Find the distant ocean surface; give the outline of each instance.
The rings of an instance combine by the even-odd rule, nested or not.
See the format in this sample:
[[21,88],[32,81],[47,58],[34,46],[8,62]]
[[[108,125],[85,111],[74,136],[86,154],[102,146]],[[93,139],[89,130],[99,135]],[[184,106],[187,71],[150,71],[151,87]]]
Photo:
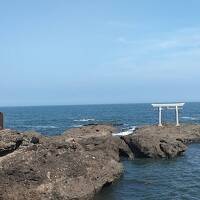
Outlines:
[[[96,198],[98,200],[175,200],[200,200],[200,144],[195,144],[190,146],[188,150],[184,156],[171,160],[162,160],[140,159],[132,161],[124,160],[123,162],[125,171],[121,179],[111,186],[104,189]],[[118,127],[119,132],[123,131],[128,131],[136,126],[137,127],[148,124],[156,124],[158,120],[158,112],[149,104],[116,104],[114,105],[94,105],[72,106],[49,106],[27,107],[1,107],[0,111],[5,113],[5,124],[6,128],[17,129],[15,130],[24,131],[34,130],[46,135],[53,135],[62,134],[66,129],[84,126],[82,125],[101,123],[111,124]],[[200,123],[200,103],[186,103],[184,107],[180,112],[180,121],[186,123]],[[163,120],[166,122],[175,122],[175,111],[173,110],[163,111]]]
[[[97,123],[99,124],[104,123],[111,124],[119,128],[119,130],[125,131],[131,129],[136,126],[141,126],[147,124],[156,124],[158,120],[158,112],[149,104],[112,104],[108,105],[85,105],[77,106],[79,105],[71,106],[44,106],[22,107],[1,107],[0,111],[5,113],[5,127],[22,131],[34,130],[46,135],[54,135],[61,134],[67,129],[76,127],[80,127],[84,125]],[[186,123],[200,123],[200,103],[186,103],[183,109],[184,110],[180,110],[180,121]],[[175,122],[175,111],[173,110],[163,111],[163,120],[169,122]]]

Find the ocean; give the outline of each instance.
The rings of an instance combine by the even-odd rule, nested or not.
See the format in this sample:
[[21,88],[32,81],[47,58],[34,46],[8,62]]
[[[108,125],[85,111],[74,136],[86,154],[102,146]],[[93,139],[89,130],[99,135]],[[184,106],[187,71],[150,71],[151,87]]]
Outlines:
[[[148,124],[156,124],[158,120],[158,111],[152,107],[150,103],[144,104],[127,104],[93,105],[85,105],[63,106],[41,106],[19,107],[0,107],[0,111],[4,113],[5,117],[5,127],[22,131],[28,131],[32,130],[37,131],[45,135],[56,135],[61,134],[67,129],[76,127],[80,127],[84,125],[93,124],[97,123],[100,124],[111,124],[119,128],[119,130],[127,130],[131,129],[136,126],[139,127]],[[180,112],[180,122],[189,123],[200,123],[200,103],[186,103],[184,107]],[[175,122],[175,111],[173,110],[163,111],[163,121],[171,123]]]
[[[133,199],[140,200],[155,200],[159,199],[163,200],[180,199],[200,199],[200,144],[195,144],[190,146],[186,154],[181,157],[175,159],[169,160],[138,159],[133,161],[123,160],[124,168],[124,175],[115,183],[109,187],[105,188],[100,194],[96,196],[96,200],[129,200]],[[119,132],[123,132],[133,130],[134,128],[149,124],[156,124],[158,120],[158,111],[153,108],[148,102],[147,104],[132,104],[86,105],[62,106],[43,106],[21,107],[1,107],[0,111],[4,113],[5,117],[5,127],[21,131],[36,131],[46,135],[57,135],[61,134],[66,130],[72,128],[90,124],[111,124],[117,127]],[[180,123],[200,123],[200,103],[186,103],[182,110],[180,110]],[[163,121],[169,123],[175,123],[175,111],[173,110],[163,111]]]
[[172,160],[163,159],[159,160],[145,159],[138,159],[133,161],[125,160],[123,161],[124,167],[124,173],[122,177],[112,185],[103,189],[101,193],[96,196],[95,200],[199,200],[200,198],[200,144],[194,144],[189,147],[184,156],[182,156]]

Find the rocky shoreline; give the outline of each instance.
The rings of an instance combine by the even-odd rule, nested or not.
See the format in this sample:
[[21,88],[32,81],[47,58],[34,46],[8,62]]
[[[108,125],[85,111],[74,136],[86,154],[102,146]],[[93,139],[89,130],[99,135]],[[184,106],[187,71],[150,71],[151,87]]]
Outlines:
[[156,159],[163,158],[172,158],[183,154],[186,150],[188,144],[195,142],[200,142],[200,125],[183,125],[179,127],[168,125],[162,127],[152,126],[145,126],[135,130],[133,134],[118,137],[111,135],[117,131],[114,127],[106,125],[92,125],[73,129],[67,131],[60,136],[46,137],[34,132],[26,132],[22,133],[11,130],[0,130],[0,199],[15,200],[25,199],[36,200],[50,199],[54,200],[69,199],[92,199],[97,192],[120,177],[123,172],[123,167],[120,161],[121,156],[129,159],[140,158],[152,158]]

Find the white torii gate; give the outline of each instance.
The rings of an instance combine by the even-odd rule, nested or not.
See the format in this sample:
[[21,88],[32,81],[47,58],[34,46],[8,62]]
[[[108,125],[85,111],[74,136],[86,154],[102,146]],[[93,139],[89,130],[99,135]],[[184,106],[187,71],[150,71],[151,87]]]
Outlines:
[[164,104],[158,103],[160,104],[152,104],[153,107],[157,107],[159,111],[159,124],[157,125],[162,126],[162,112],[163,108],[171,109],[175,109],[176,111],[176,126],[177,126],[181,125],[179,123],[179,115],[178,111],[181,106],[182,108],[185,103],[170,103]]

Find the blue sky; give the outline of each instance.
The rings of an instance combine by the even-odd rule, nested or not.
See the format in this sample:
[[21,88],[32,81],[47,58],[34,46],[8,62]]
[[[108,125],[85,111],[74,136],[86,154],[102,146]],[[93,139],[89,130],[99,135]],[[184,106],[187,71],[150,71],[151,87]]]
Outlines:
[[200,0],[185,1],[179,0],[127,0],[123,1],[109,0],[70,0],[7,0],[0,2],[0,68],[1,72],[0,85],[1,96],[0,101],[0,106],[31,105],[42,105],[118,103],[173,101],[200,101],[200,96],[198,90],[200,86]]

